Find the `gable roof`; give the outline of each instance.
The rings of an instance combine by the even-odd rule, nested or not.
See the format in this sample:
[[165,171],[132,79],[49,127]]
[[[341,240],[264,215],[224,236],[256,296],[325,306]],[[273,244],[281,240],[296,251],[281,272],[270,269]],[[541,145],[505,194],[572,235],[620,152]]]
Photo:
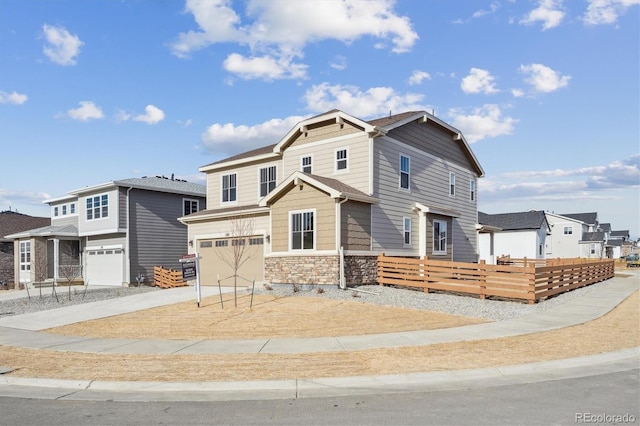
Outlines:
[[12,211],[2,211],[0,214],[0,241],[6,241],[5,236],[31,229],[50,225],[51,219],[47,217],[40,217],[32,216]]
[[296,171],[277,186],[267,195],[260,200],[259,206],[263,207],[267,207],[270,203],[273,200],[290,189],[290,188],[303,182],[308,184],[326,193],[332,198],[347,199],[369,203],[378,203],[378,199],[370,196],[361,191],[350,186],[336,179],[319,176],[299,171]]
[[272,158],[279,158],[288,145],[292,143],[297,137],[306,131],[307,126],[328,121],[335,121],[335,123],[342,123],[347,122],[367,133],[372,137],[383,136],[389,131],[396,128],[417,120],[422,123],[433,123],[447,130],[452,134],[453,140],[461,144],[464,152],[468,157],[473,168],[480,177],[484,175],[484,171],[461,132],[433,115],[423,111],[410,111],[366,121],[353,116],[337,109],[333,109],[324,113],[304,119],[295,125],[279,142],[249,151],[237,154],[204,166],[200,167],[198,171],[205,172],[219,168],[242,164],[251,161],[255,161]]
[[597,223],[597,212],[591,212],[589,213],[579,213],[561,214],[561,216],[563,216],[575,219],[583,222],[587,224],[593,225]]
[[537,211],[533,211],[497,214],[487,214],[482,212],[478,212],[478,221],[480,225],[485,225],[494,228],[498,228],[505,231],[512,230],[526,230],[539,229],[543,227],[548,230],[549,226],[544,211]]
[[619,230],[615,231],[611,231],[611,232],[610,236],[613,238],[624,238],[629,239],[629,230]]

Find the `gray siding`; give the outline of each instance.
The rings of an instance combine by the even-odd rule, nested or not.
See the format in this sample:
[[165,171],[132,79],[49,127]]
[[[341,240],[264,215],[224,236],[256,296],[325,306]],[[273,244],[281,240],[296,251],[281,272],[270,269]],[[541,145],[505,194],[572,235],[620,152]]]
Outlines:
[[[372,206],[373,247],[375,251],[391,251],[409,255],[419,255],[419,214],[412,209],[416,202],[429,206],[453,210],[459,213],[459,217],[453,218],[448,228],[449,250],[452,250],[454,260],[472,262],[477,260],[476,251],[476,244],[477,201],[470,201],[470,180],[478,178],[470,169],[470,165],[463,166],[458,163],[463,157],[456,157],[458,161],[441,159],[439,154],[453,158],[456,149],[449,147],[457,144],[448,132],[435,132],[431,126],[409,124],[411,132],[393,131],[394,137],[407,137],[408,140],[395,140],[388,137],[376,138],[374,146],[374,190],[373,195],[381,200],[379,204]],[[399,158],[401,153],[410,157],[410,191],[399,189]],[[412,245],[406,248],[403,243],[403,217],[412,217]],[[456,197],[449,197],[449,172],[456,173]],[[428,217],[427,230],[426,253],[429,257],[433,250],[430,223]],[[420,131],[424,131],[424,143],[420,144]],[[423,149],[432,150],[428,155]]]
[[118,197],[119,195],[118,208],[118,229],[124,229],[128,227],[127,220],[127,192],[128,188],[120,187]]
[[[148,277],[153,277],[153,266],[159,266],[176,269],[180,268],[179,258],[188,252],[187,227],[179,222],[177,218],[183,216],[183,195],[133,189],[130,193],[130,218],[131,224],[129,231],[130,282],[134,282],[138,273],[142,273]],[[205,202],[204,198],[190,197],[199,199],[202,207]]]

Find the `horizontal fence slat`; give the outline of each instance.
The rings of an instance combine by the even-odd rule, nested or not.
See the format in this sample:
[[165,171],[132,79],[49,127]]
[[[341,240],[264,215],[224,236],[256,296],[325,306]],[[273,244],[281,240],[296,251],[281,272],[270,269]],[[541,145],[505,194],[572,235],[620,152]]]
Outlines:
[[407,258],[382,255],[378,256],[378,284],[383,285],[390,285],[423,289],[427,291],[442,291],[478,295],[482,298],[489,297],[510,298],[533,303],[548,297],[611,278],[615,271],[614,261],[599,259],[519,259],[500,257],[498,265],[489,265],[482,263],[468,263],[447,261],[424,258]]

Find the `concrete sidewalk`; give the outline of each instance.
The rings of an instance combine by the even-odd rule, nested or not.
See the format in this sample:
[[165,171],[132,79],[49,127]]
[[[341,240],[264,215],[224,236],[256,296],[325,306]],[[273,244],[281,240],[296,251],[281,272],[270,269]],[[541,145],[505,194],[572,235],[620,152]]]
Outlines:
[[[510,320],[446,329],[368,335],[313,338],[226,340],[166,340],[100,339],[53,335],[37,330],[190,300],[196,300],[193,287],[178,288],[0,319],[0,345],[73,352],[109,354],[291,354],[415,346],[506,337],[547,331],[576,325],[599,318],[640,288],[640,274],[632,273],[630,277],[614,277],[605,289],[597,289],[542,312]],[[163,400],[165,392],[170,390],[171,399],[187,400],[287,398],[291,397],[340,395],[363,393],[440,389],[463,384],[480,386],[488,380],[492,384],[548,380],[556,375],[576,377],[586,372],[619,371],[640,367],[640,348],[633,348],[625,351],[557,361],[499,368],[386,376],[250,382],[182,383],[68,381],[40,379],[21,379],[0,375],[0,395],[15,396],[37,393],[44,398],[61,396],[56,388],[71,389],[74,398],[100,399],[104,397],[120,400]],[[217,288],[203,287],[203,297],[219,294]],[[181,390],[180,395],[175,395],[174,390]]]

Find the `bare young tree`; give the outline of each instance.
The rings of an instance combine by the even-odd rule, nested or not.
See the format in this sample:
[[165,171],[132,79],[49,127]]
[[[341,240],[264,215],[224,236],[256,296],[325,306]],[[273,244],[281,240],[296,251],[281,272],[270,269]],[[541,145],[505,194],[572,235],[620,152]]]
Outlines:
[[231,219],[231,230],[230,235],[231,249],[215,251],[219,258],[233,270],[234,288],[234,297],[235,307],[237,307],[237,282],[238,278],[243,278],[237,274],[241,268],[247,261],[255,256],[257,248],[251,245],[248,237],[254,235],[255,231],[254,227],[255,221],[253,217],[249,216],[237,216]]
[[82,267],[79,263],[79,248],[74,245],[71,241],[64,241],[60,257],[65,259],[59,266],[60,275],[65,279],[68,285],[68,297],[71,301],[71,286],[73,281],[82,276]]

